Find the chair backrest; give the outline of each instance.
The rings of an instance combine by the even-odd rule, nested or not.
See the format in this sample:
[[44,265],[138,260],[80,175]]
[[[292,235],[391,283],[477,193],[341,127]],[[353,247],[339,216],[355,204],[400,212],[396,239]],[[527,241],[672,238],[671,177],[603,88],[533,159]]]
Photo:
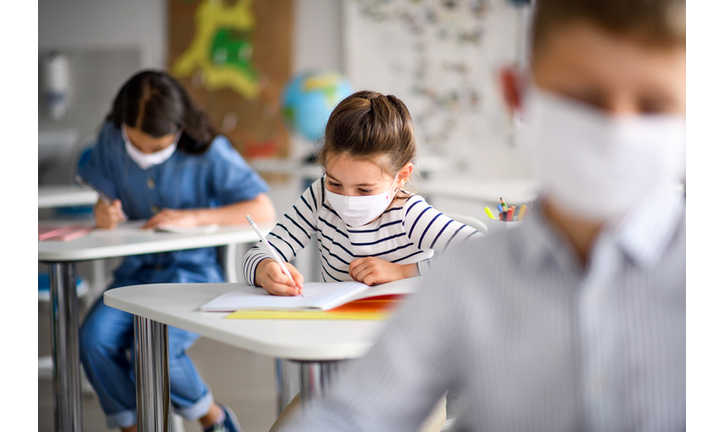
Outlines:
[[446,211],[445,215],[452,219],[465,224],[474,228],[483,234],[487,234],[488,230],[487,225],[483,221],[471,216],[455,213],[447,213]]
[[218,247],[218,256],[224,272],[225,281],[229,283],[237,283],[239,280],[237,269],[237,252],[238,244],[231,244]]
[[232,283],[244,282],[243,275],[241,272],[241,261],[245,255],[255,244],[253,243],[241,243],[239,244],[230,244],[217,247],[218,254],[218,258],[224,272],[225,282]]

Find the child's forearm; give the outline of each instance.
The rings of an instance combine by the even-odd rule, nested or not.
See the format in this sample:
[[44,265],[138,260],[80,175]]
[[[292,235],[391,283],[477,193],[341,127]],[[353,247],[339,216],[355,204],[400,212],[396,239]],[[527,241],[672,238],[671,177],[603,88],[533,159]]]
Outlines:
[[272,203],[267,194],[262,193],[252,200],[240,202],[217,208],[212,208],[196,209],[195,214],[197,225],[220,224],[247,224],[246,215],[250,215],[257,223],[266,223],[274,221],[276,214]]
[[420,275],[418,269],[417,263],[411,263],[413,264],[409,264],[403,265],[403,271],[405,274],[405,278],[415,277]]

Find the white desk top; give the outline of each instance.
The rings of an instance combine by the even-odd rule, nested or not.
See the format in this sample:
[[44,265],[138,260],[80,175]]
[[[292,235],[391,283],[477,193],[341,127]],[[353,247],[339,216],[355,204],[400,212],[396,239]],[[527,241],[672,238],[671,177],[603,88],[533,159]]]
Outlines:
[[[487,205],[493,204],[497,206],[502,196],[508,205],[515,204],[515,205],[528,204],[536,198],[538,193],[535,182],[531,179],[483,179],[472,176],[452,175],[437,173],[429,180],[420,185],[420,192],[434,197],[438,196],[480,202]],[[677,191],[682,193],[686,190],[684,183],[679,183],[674,186]]]
[[[200,233],[182,234],[176,233],[156,232],[139,229],[145,221],[134,221],[120,224],[113,230],[104,230],[98,229],[77,239],[66,241],[38,241],[38,261],[50,262],[81,261],[133,255],[243,243],[250,243],[260,241],[250,225],[222,225],[214,232],[208,234]],[[265,235],[271,230],[274,224],[259,224],[260,228]],[[44,221],[39,223],[52,225],[61,223],[72,224],[77,222]],[[90,221],[85,223],[92,227],[95,223]]]
[[239,284],[217,283],[201,284],[165,284],[137,285],[113,289],[105,292],[104,301],[106,305],[162,323],[186,330],[253,352],[274,357],[295,360],[338,360],[360,357],[372,346],[386,322],[379,321],[280,320],[225,319],[226,313],[212,312],[200,312],[198,308],[218,296],[234,289]]
[[98,195],[96,192],[87,190],[77,185],[70,184],[66,185],[42,185],[38,186],[38,208],[47,208],[71,206],[86,205],[92,205],[96,203],[98,199]]
[[431,195],[481,202],[487,205],[499,203],[501,196],[509,205],[514,204],[518,205],[531,202],[536,198],[537,192],[535,184],[532,180],[524,179],[482,179],[471,176],[458,176],[437,174],[420,186],[421,193]]

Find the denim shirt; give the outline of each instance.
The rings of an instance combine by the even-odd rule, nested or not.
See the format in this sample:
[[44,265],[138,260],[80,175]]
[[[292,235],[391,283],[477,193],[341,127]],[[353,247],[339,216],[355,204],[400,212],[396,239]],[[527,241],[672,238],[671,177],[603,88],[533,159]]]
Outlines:
[[[217,136],[204,154],[189,154],[178,148],[165,162],[143,170],[127,154],[121,132],[109,121],[104,124],[88,164],[79,171],[79,175],[87,182],[114,199],[120,199],[123,210],[130,220],[147,220],[162,209],[192,209],[218,207],[253,199],[261,193],[268,193],[268,186],[249,166],[224,136]],[[151,283],[223,282],[223,272],[219,264],[215,247],[131,256],[126,258],[115,272],[114,286]]]

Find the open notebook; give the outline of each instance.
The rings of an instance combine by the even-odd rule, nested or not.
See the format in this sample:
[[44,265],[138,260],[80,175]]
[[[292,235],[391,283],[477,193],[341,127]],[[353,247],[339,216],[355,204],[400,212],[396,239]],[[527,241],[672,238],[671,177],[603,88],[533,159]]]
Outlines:
[[357,282],[311,283],[305,283],[303,291],[305,297],[299,296],[290,297],[269,295],[263,288],[245,285],[241,285],[237,288],[220,296],[200,307],[200,311],[232,312],[242,310],[283,310],[288,311],[299,310],[303,311],[318,310],[329,310],[350,302],[360,299],[381,296],[410,294],[416,290],[421,278],[416,277],[374,286],[370,286]]
[[162,224],[155,227],[153,231],[159,232],[163,232],[185,234],[209,234],[214,232],[218,230],[219,226],[218,224],[202,225],[190,227],[183,226],[167,225]]

